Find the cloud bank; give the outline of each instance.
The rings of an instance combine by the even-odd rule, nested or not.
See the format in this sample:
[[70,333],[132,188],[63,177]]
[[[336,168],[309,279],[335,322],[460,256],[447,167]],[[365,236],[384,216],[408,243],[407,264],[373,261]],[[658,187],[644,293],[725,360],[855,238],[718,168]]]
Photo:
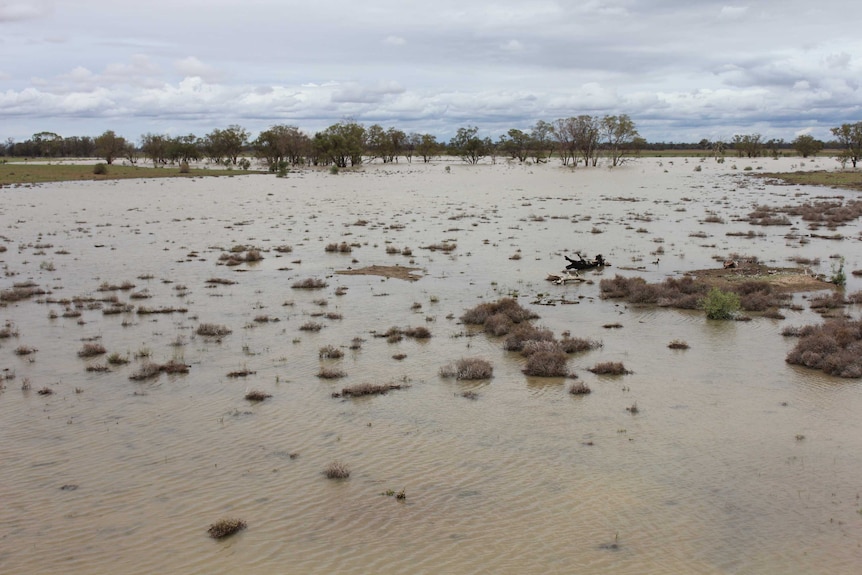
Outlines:
[[843,1],[766,0],[739,4],[712,1],[650,0],[612,0],[579,2],[494,0],[421,2],[385,0],[310,2],[267,0],[187,0],[181,3],[153,0],[145,4],[85,0],[0,2],[0,138],[24,139],[43,129],[67,135],[96,135],[110,128],[132,140],[147,132],[201,134],[236,123],[255,133],[277,123],[292,124],[311,132],[346,118],[449,138],[460,126],[475,125],[492,138],[510,128],[527,129],[536,122],[581,114],[629,114],[649,141],[695,141],[755,132],[788,140],[803,132],[826,139],[832,126],[861,120],[862,39],[854,24],[855,4]]

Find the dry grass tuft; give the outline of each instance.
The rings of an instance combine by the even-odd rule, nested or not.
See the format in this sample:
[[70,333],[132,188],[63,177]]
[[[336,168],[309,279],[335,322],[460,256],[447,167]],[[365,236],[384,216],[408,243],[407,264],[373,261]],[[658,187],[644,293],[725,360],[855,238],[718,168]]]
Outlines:
[[319,357],[322,359],[337,359],[343,357],[343,351],[339,348],[332,345],[327,345],[319,348]]
[[232,535],[247,527],[247,523],[240,519],[222,519],[210,525],[207,532],[211,538],[218,539],[222,539]]
[[668,348],[673,349],[689,349],[690,346],[685,341],[678,339],[674,339],[668,344]]

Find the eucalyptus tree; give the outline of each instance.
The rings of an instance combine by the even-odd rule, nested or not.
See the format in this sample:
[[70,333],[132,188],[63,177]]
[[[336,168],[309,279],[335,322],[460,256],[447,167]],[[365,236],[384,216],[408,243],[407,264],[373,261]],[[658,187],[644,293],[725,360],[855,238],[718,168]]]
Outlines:
[[206,135],[203,140],[203,149],[209,159],[216,163],[222,163],[226,165],[229,163],[236,165],[239,156],[248,142],[250,134],[246,129],[238,125],[230,125],[225,130],[217,129]]
[[141,136],[140,143],[140,149],[144,156],[153,162],[154,168],[159,164],[163,164],[167,162],[167,153],[169,137],[159,134],[147,133]]
[[625,160],[625,156],[633,152],[635,148],[635,140],[639,135],[634,123],[628,115],[624,114],[617,116],[615,115],[603,117],[600,124],[603,141],[607,154],[611,161],[611,165],[615,167],[619,165]]
[[841,163],[842,167],[846,167],[848,160],[855,169],[862,154],[862,122],[857,122],[853,124],[845,123],[838,127],[831,128],[831,132],[836,138],[841,148],[837,159]]
[[411,141],[415,143],[415,151],[422,159],[424,163],[428,163],[436,156],[440,154],[441,148],[441,144],[437,140],[435,135],[427,134],[415,134],[411,135]]
[[127,145],[125,138],[116,135],[113,130],[108,130],[94,139],[95,147],[95,151],[97,156],[104,159],[107,164],[111,165],[116,158],[124,155],[126,151]]
[[512,159],[516,159],[520,162],[524,162],[529,155],[532,144],[530,135],[518,129],[513,128],[508,131],[506,135],[501,136],[499,140],[498,147],[501,151],[509,155]]
[[762,136],[757,132],[752,134],[738,134],[733,136],[732,143],[738,157],[745,157],[752,158],[761,156],[763,147]]
[[310,150],[310,138],[297,127],[283,124],[273,126],[259,134],[257,138],[251,143],[257,157],[265,162],[270,171],[275,171],[284,163],[294,165],[301,165],[305,162]]
[[328,127],[322,132],[315,133],[313,144],[317,158],[324,163],[331,163],[339,167],[356,166],[361,164],[363,160],[363,155],[366,149],[366,129],[360,124],[354,121],[343,121]]
[[540,120],[532,128],[530,134],[530,143],[529,152],[535,163],[542,163],[548,159],[553,149],[553,127],[550,123]]
[[478,131],[478,127],[473,126],[471,127],[462,127],[457,130],[456,136],[451,139],[449,145],[451,153],[458,156],[464,161],[470,164],[476,164],[488,154],[488,139],[482,139],[477,136]]
[[821,151],[823,147],[823,143],[817,140],[812,136],[808,134],[801,134],[794,139],[792,143],[793,148],[804,158],[815,155]]

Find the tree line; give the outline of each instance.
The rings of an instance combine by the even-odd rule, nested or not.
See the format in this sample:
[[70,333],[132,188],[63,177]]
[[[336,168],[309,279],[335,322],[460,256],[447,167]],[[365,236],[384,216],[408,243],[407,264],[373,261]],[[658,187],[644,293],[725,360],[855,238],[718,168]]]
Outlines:
[[146,133],[135,143],[109,130],[96,137],[64,137],[52,132],[39,132],[23,142],[16,142],[11,138],[0,144],[0,156],[33,157],[100,157],[109,165],[119,158],[135,165],[142,158],[156,166],[205,160],[227,166],[250,167],[248,156],[255,157],[272,172],[284,172],[291,167],[308,165],[347,167],[377,160],[387,163],[417,158],[426,163],[438,156],[446,154],[461,158],[465,163],[476,164],[486,158],[504,157],[521,162],[545,163],[555,156],[565,166],[596,166],[602,157],[612,166],[617,166],[644,150],[677,149],[710,151],[718,159],[729,153],[742,157],[776,156],[783,150],[792,149],[804,157],[815,155],[825,148],[836,149],[842,166],[850,162],[854,168],[862,155],[862,122],[843,124],[830,130],[835,140],[823,142],[809,135],[800,135],[791,142],[778,139],[764,140],[760,134],[736,134],[728,141],[702,140],[696,144],[650,143],[640,136],[634,122],[627,114],[602,116],[579,115],[547,122],[539,119],[529,130],[511,129],[495,141],[488,137],[480,138],[478,126],[462,126],[448,142],[439,142],[433,134],[408,133],[394,127],[385,128],[377,123],[367,127],[355,121],[344,120],[311,135],[292,125],[278,124],[263,131],[253,140],[248,130],[237,124],[214,130],[201,138],[192,134],[176,136]]

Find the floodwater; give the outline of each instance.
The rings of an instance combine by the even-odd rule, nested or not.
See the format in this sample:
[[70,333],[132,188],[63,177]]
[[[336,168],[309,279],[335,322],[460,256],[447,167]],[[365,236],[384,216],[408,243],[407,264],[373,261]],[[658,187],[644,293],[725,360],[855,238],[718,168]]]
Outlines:
[[[784,363],[794,342],[781,336],[783,327],[820,322],[800,294],[784,320],[755,317],[749,322],[708,322],[700,312],[637,307],[599,298],[599,279],[619,273],[655,281],[690,270],[717,266],[734,251],[782,267],[793,257],[819,258],[812,271],[829,274],[836,256],[845,256],[847,271],[862,268],[858,222],[839,229],[845,239],[806,238],[806,224],[755,228],[742,220],[755,204],[782,205],[853,194],[825,188],[776,187],[747,177],[747,171],[832,168],[835,161],[642,159],[613,170],[499,164],[471,167],[457,163],[370,165],[355,173],[302,172],[280,180],[272,176],[58,184],[0,190],[2,289],[30,280],[49,293],[0,307],[0,323],[18,334],[0,341],[4,391],[0,392],[0,572],[7,573],[471,573],[783,573],[859,573],[862,563],[862,381],[837,379]],[[572,356],[569,366],[593,391],[583,397],[568,393],[569,379],[525,377],[521,356],[503,351],[501,342],[458,322],[465,309],[509,295],[539,314],[537,325],[604,343],[600,349]],[[587,275],[589,282],[558,286],[544,280],[578,250],[589,258],[601,252],[614,266]],[[495,370],[491,380],[465,383],[439,377],[441,366],[468,356],[487,359]],[[418,282],[334,272],[371,265],[419,267]],[[354,399],[334,398],[331,393],[361,382],[407,384],[384,395]],[[160,364],[174,358],[190,366],[189,373],[130,380],[147,358]],[[162,314],[106,313],[95,300],[108,295],[135,306],[185,309]],[[107,360],[77,356],[87,342],[130,359],[103,372],[86,370]],[[207,526],[225,517],[242,518],[248,528],[220,542],[207,537]],[[219,258],[239,244],[260,249],[263,260],[226,267]],[[376,336],[392,327],[428,327],[433,337],[391,342]],[[594,375],[587,369],[601,361],[621,361],[634,373],[614,377]],[[233,332],[218,339],[195,335],[202,322],[226,326]],[[335,460],[349,466],[348,480],[327,480],[322,471]],[[320,360],[318,350],[328,344],[344,349],[343,358]],[[322,289],[292,289],[292,283],[310,278],[326,280]],[[244,400],[249,389],[273,395],[259,404]],[[344,371],[342,379],[317,378],[322,367]],[[859,278],[848,275],[848,293],[862,288]],[[343,242],[354,245],[349,253],[325,250]],[[686,351],[666,347],[675,338],[690,344]],[[425,248],[444,242],[457,245],[451,252]],[[98,291],[125,282],[135,284],[130,290]],[[299,329],[311,321],[324,326],[317,332]]]

